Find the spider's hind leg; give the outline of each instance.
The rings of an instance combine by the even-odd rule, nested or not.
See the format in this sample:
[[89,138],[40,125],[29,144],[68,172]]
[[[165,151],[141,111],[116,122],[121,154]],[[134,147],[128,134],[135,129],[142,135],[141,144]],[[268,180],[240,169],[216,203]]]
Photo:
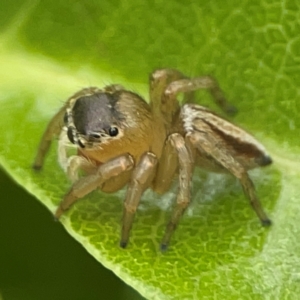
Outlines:
[[203,77],[186,78],[171,82],[166,89],[164,95],[162,102],[162,110],[166,112],[170,111],[172,107],[172,103],[174,103],[176,99],[177,94],[181,92],[188,93],[186,99],[187,103],[191,103],[195,102],[191,98],[192,95],[191,92],[201,89],[207,89],[210,93],[212,95],[213,99],[218,106],[226,113],[230,115],[234,115],[237,111],[235,107],[228,102],[225,96],[216,79],[210,76],[201,76]]
[[239,180],[243,188],[245,194],[261,222],[263,226],[267,226],[271,225],[271,221],[266,214],[263,209],[260,201],[256,194],[254,185],[247,172],[247,168],[240,162],[234,158],[234,157],[226,147],[222,146],[219,139],[211,133],[207,125],[204,123],[202,128],[197,128],[197,130],[188,133],[187,136],[196,149],[199,150],[199,153],[204,153],[219,164]]

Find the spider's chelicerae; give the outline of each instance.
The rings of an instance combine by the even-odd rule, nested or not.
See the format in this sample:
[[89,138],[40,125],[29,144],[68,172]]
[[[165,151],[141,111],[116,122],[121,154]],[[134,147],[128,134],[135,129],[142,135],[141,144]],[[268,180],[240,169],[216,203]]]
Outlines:
[[[243,130],[218,116],[206,108],[193,103],[193,91],[200,89],[208,89],[216,103],[227,113],[233,113],[236,109],[227,103],[222,91],[215,80],[208,76],[189,79],[177,70],[163,69],[152,73],[150,77],[150,104],[148,104],[138,95],[125,89],[119,85],[110,85],[100,89],[93,87],[83,89],[72,96],[51,120],[42,138],[33,167],[37,170],[41,168],[53,137],[60,135],[58,150],[59,162],[73,183],[72,187],[64,197],[55,214],[57,218],[76,201],[98,188],[107,193],[116,191],[128,184],[127,192],[124,204],[120,246],[126,248],[135,213],[143,193],[148,187],[161,194],[168,191],[175,176],[179,178],[178,192],[175,206],[161,243],[161,249],[165,250],[180,219],[190,202],[192,174],[195,166],[218,172],[228,172],[238,178],[249,201],[263,225],[270,225],[271,221],[265,213],[256,194],[254,186],[247,172],[250,169],[267,165],[272,162],[265,149],[257,140]],[[75,144],[78,149],[77,155],[68,157],[67,152],[70,143]],[[184,93],[184,105],[180,106],[177,98],[178,93]],[[86,175],[78,178],[78,170],[83,170]]]

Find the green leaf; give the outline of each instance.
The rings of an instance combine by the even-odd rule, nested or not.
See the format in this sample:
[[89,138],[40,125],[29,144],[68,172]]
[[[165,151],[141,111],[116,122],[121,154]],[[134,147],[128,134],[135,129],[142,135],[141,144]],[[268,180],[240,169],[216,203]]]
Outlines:
[[[237,181],[229,176],[198,171],[195,175],[193,201],[175,234],[169,251],[162,255],[157,249],[169,216],[176,187],[161,198],[147,190],[137,214],[127,250],[120,249],[118,245],[124,190],[110,196],[96,191],[78,203],[62,217],[62,223],[71,235],[76,239],[100,262],[149,299],[296,299],[300,291],[300,248],[298,224],[300,193],[298,187],[300,176],[299,116],[298,85],[300,80],[299,23],[300,8],[297,1],[232,1],[228,3],[217,1],[207,1],[198,4],[193,1],[132,1],[110,1],[93,1],[67,2],[39,1],[5,3],[5,9],[0,10],[0,104],[0,127],[2,131],[0,149],[0,163],[15,180],[53,211],[70,185],[65,175],[58,165],[54,143],[42,172],[37,174],[30,169],[40,137],[48,121],[70,95],[84,86],[119,83],[147,97],[147,76],[153,69],[165,67],[177,68],[189,75],[212,74],[218,79],[228,98],[240,110],[234,122],[250,131],[265,144],[274,160],[274,165],[268,168],[251,172],[259,195],[274,224],[270,229],[262,228],[247,202]],[[206,93],[198,94],[199,102],[215,109]]]

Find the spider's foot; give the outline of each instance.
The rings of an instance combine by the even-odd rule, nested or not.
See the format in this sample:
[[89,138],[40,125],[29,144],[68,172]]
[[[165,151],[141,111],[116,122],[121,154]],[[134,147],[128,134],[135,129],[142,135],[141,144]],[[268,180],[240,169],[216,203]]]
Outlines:
[[236,115],[236,114],[238,111],[236,107],[232,105],[228,105],[225,109],[225,111],[228,115],[232,116]]
[[270,227],[268,226],[272,225],[272,221],[269,219],[265,219],[260,222],[262,222],[262,226],[266,227]]
[[125,249],[128,243],[128,241],[125,241],[121,240],[119,246],[120,244],[120,247],[124,249],[124,247]]
[[32,169],[36,171],[40,171],[42,168],[42,166],[37,164],[33,164],[32,167]]
[[161,253],[162,252],[166,252],[168,249],[168,244],[162,243],[160,246]]
[[259,164],[262,166],[266,166],[271,164],[272,163],[272,159],[269,155],[265,155],[259,159]]
[[55,221],[58,221],[63,213],[64,213],[64,211],[61,206],[59,206],[56,211],[54,215],[54,216]]

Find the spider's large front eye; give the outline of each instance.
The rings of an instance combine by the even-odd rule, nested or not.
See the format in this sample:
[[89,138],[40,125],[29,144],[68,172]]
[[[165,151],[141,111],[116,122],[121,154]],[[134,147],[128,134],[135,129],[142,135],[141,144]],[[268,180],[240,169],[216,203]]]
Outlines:
[[113,137],[118,135],[119,132],[117,127],[110,127],[108,131],[109,135]]

